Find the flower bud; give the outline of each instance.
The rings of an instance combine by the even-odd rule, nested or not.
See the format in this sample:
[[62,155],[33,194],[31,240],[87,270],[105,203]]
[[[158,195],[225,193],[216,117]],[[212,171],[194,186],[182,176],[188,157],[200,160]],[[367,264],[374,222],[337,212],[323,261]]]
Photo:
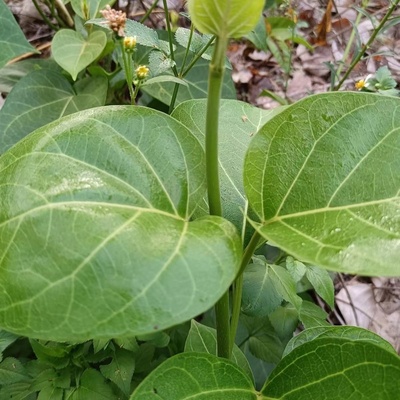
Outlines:
[[140,65],[137,69],[136,67],[136,75],[138,80],[143,80],[147,78],[149,73],[149,69],[148,67],[144,65]]
[[128,52],[132,52],[135,50],[136,44],[137,43],[136,36],[132,36],[134,37],[124,37],[124,41],[123,42],[125,51]]

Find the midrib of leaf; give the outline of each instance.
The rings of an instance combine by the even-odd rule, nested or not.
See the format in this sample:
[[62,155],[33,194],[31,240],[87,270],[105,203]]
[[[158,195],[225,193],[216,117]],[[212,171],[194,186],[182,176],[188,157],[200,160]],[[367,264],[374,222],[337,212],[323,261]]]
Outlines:
[[86,201],[66,201],[62,202],[58,202],[50,203],[33,208],[32,208],[25,212],[13,217],[8,219],[0,224],[0,228],[15,220],[17,220],[38,211],[49,209],[49,210],[53,209],[62,208],[70,206],[83,206],[87,205],[92,206],[97,206],[120,209],[137,211],[141,213],[146,213],[157,214],[170,217],[170,218],[185,222],[188,222],[181,217],[155,208],[146,208],[130,205],[115,203],[102,202]]
[[[284,225],[299,235],[307,239],[312,242],[316,243],[319,247],[319,249],[315,256],[316,259],[319,259],[320,254],[322,250],[328,248],[335,249],[340,251],[343,250],[343,246],[337,246],[320,242],[320,241],[289,225],[281,221],[280,223]],[[379,265],[381,261],[378,257],[376,260],[370,252],[370,254],[360,253],[353,250],[353,254],[356,255],[365,260],[375,260],[376,264]],[[294,251],[293,254],[295,255]]]
[[[292,182],[281,202],[276,212],[275,217],[279,215],[280,212],[291,192],[311,157],[312,156],[317,145],[337,124],[345,118],[357,111],[364,108],[372,106],[369,104],[365,104],[356,108],[355,108],[348,113],[344,114],[329,127],[318,139],[314,139],[314,143],[311,149],[305,159],[296,176]],[[268,154],[265,160],[263,170],[263,183],[264,181],[266,165],[269,159],[269,150],[272,146],[273,139],[271,140],[271,144],[268,150]],[[264,204],[264,191],[262,191],[261,196],[262,204]],[[311,128],[311,132],[313,132],[311,122],[309,122]],[[275,129],[276,134],[280,129]],[[282,124],[287,122],[283,121]],[[314,134],[311,135],[315,138]]]
[[[225,389],[201,390],[201,393],[199,393],[182,398],[182,400],[195,400],[201,397],[204,399],[204,395],[211,394],[222,393],[220,394],[229,393],[235,393],[252,394],[256,396],[256,392],[249,389],[247,389],[227,388]],[[255,400],[257,398],[255,397],[254,397]]]
[[[267,220],[263,224],[264,226],[272,224],[272,223],[281,222],[285,219],[296,217],[300,217],[310,215],[326,212],[341,211],[346,211],[353,208],[358,208],[363,206],[376,205],[387,203],[391,203],[391,202],[395,203],[396,200],[400,200],[400,197],[398,197],[400,193],[398,192],[396,197],[382,199],[365,202],[349,204],[349,205],[330,207],[326,207],[297,212],[295,213],[287,214],[279,216],[275,216]],[[392,234],[395,232],[389,232]]]
[[[316,384],[323,383],[323,382],[335,377],[342,376],[340,375],[345,375],[346,372],[351,371],[355,369],[360,368],[360,366],[372,365],[378,365],[383,367],[387,367],[387,364],[383,364],[376,362],[367,361],[363,361],[361,365],[359,363],[350,367],[345,368],[341,370],[342,371],[336,373],[332,373],[322,378],[309,383],[303,385],[297,388],[287,392],[286,391],[283,398],[281,397],[277,398],[277,400],[283,399],[287,396],[294,393],[301,391]],[[347,378],[346,378],[349,383],[352,384],[351,380]],[[353,384],[354,391],[360,393],[357,389],[356,391]]]

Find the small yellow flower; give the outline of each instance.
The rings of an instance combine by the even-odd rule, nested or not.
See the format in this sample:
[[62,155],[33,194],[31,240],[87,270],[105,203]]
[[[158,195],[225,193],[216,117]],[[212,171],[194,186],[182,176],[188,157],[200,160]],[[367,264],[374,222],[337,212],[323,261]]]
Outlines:
[[358,90],[362,90],[366,85],[366,81],[362,79],[355,83],[355,88]]
[[144,65],[141,65],[136,69],[136,73],[137,79],[142,80],[146,79],[147,78],[149,73],[149,69],[148,67]]
[[126,52],[131,52],[135,49],[137,41],[136,38],[136,36],[132,37],[124,37],[124,48]]

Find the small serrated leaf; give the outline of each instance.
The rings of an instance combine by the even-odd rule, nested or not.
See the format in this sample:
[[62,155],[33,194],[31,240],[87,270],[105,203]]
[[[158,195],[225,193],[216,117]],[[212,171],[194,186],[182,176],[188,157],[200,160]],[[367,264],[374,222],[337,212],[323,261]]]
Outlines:
[[125,32],[126,36],[135,37],[136,35],[136,40],[138,44],[149,47],[160,49],[160,41],[156,31],[148,27],[143,24],[133,20],[129,19],[126,21]]

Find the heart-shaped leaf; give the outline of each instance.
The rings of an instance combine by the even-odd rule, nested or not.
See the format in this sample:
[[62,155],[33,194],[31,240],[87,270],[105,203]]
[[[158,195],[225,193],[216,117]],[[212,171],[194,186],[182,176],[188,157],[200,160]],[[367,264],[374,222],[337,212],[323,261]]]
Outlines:
[[36,49],[29,44],[14,18],[10,10],[3,0],[0,0],[0,69],[10,60],[22,54],[29,52],[37,52]]
[[207,217],[189,223],[190,217],[204,193],[204,153],[197,139],[182,125],[170,116],[145,108],[125,106],[97,108],[74,114],[40,129],[12,148],[0,158],[0,236],[3,244],[0,253],[0,326],[9,331],[32,337],[59,341],[131,336],[149,333],[186,321],[211,307],[227,289],[235,277],[241,257],[240,239],[233,225],[220,217]]
[[70,74],[74,80],[76,80],[78,73],[89,65],[100,56],[107,43],[107,38],[105,32],[101,31],[95,31],[90,34],[87,39],[83,38],[80,34],[72,30],[66,29],[62,29],[56,33],[53,39],[51,48],[53,56],[56,62]]
[[340,400],[353,398],[358,399],[370,399],[391,400],[397,398],[400,387],[399,378],[400,370],[400,359],[397,355],[369,342],[357,341],[335,338],[321,338],[297,347],[285,357],[281,361],[272,373],[261,392],[267,399],[286,400],[309,399],[319,399]]
[[393,97],[362,93],[331,93],[313,96],[294,104],[267,123],[259,132],[250,145],[245,161],[244,185],[251,207],[257,213],[261,223],[257,228],[263,236],[297,258],[328,269],[370,275],[400,275],[400,164],[399,149],[400,127],[400,100]]
[[133,393],[129,400],[141,400],[164,399],[183,400],[187,399],[212,400],[218,400],[222,399],[231,400],[255,400],[258,398],[250,378],[233,362],[205,353],[181,353],[165,361],[144,380]]
[[189,0],[188,3],[189,12],[192,20],[197,29],[203,33],[216,35],[222,37],[240,37],[248,33],[254,28],[258,21],[265,4],[265,0],[253,0],[249,1],[235,0]]
[[33,71],[19,81],[8,96],[4,105],[0,111],[0,154],[5,151],[24,137],[36,129],[63,116],[89,108],[101,106],[105,104],[108,86],[107,79],[103,77],[97,77],[80,80],[73,87],[61,73],[48,70]]

